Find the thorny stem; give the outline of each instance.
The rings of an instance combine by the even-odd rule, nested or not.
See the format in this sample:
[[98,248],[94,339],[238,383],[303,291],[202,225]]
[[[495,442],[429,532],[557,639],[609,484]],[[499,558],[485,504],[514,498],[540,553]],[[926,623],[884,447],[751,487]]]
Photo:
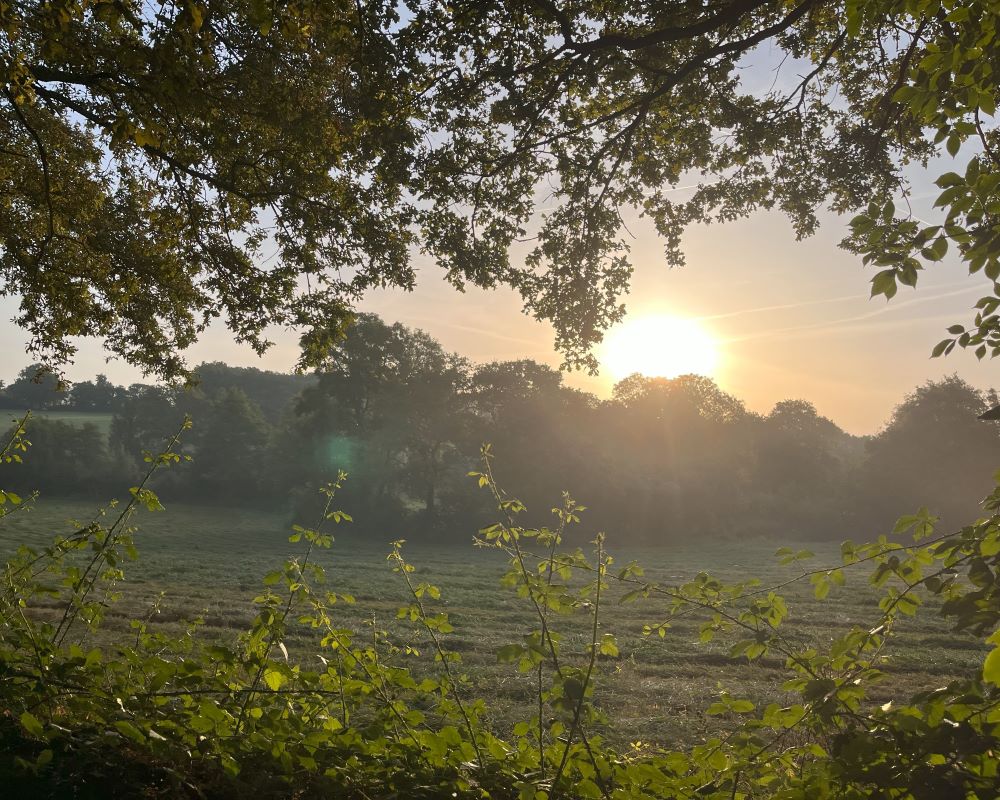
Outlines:
[[14,419],[16,423],[13,429],[10,437],[6,443],[0,451],[0,458],[7,456],[10,450],[18,440],[26,431],[25,427],[31,416],[31,411],[27,411],[23,417],[19,420]]
[[[97,583],[96,577],[88,580],[91,572],[110,550],[120,543],[119,530],[135,511],[147,484],[157,470],[164,465],[165,460],[175,446],[179,443],[182,433],[190,427],[190,420],[186,416],[180,427],[168,441],[166,449],[156,456],[151,458],[151,464],[139,485],[132,490],[130,499],[106,533],[106,538],[90,561],[76,584],[73,595],[68,601],[62,617],[53,636],[53,643],[57,648],[64,641],[77,617],[74,611],[79,610]],[[87,530],[91,533],[97,532],[92,524]]]
[[[422,746],[417,739],[411,727],[399,711],[389,693],[388,687],[378,659],[378,641],[375,615],[373,612],[371,621],[372,635],[372,650],[375,669],[374,676],[360,661],[359,663],[373,685],[379,693],[383,701],[402,726],[417,747],[422,750]],[[380,680],[376,681],[375,676]]]
[[[547,616],[531,587],[531,580],[524,559],[524,552],[521,547],[519,537],[516,532],[517,527],[510,512],[509,507],[496,481],[492,471],[491,457],[488,451],[484,451],[483,462],[488,485],[497,503],[507,522],[507,530],[510,534],[510,539],[513,544],[513,552],[525,585],[528,589],[528,595],[534,607],[541,624],[541,630],[543,643],[547,642],[551,660],[558,676],[562,679],[564,675],[555,643],[548,625]],[[594,770],[603,794],[608,796],[600,768],[589,741],[585,728],[580,728],[579,733]],[[505,548],[509,554],[511,549]]]
[[601,591],[605,570],[603,543],[603,537],[598,534],[597,543],[597,562],[598,566],[596,582],[595,599],[592,616],[593,620],[591,635],[590,656],[580,695],[575,707],[573,718],[560,762],[552,782],[552,798],[556,797],[558,792],[560,780],[565,768],[576,732],[579,726],[581,714],[585,703],[587,690],[590,685],[598,651],[597,639],[598,635]]
[[[545,769],[544,746],[544,711],[543,688],[543,663],[540,659],[537,671],[538,731],[539,766],[542,779],[544,780]],[[546,590],[550,589],[552,584],[555,550],[556,545],[561,539],[566,526],[565,515],[560,517],[560,522],[555,535],[551,539],[548,553],[546,575]],[[546,617],[548,612],[546,607],[545,611]]]
[[399,571],[403,576],[419,614],[421,623],[432,639],[436,651],[450,684],[453,688],[454,696],[476,753],[480,771],[484,768],[485,762],[472,721],[458,690],[458,683],[454,676],[449,663],[448,655],[444,649],[436,632],[432,626],[428,624],[427,615],[420,597],[417,593],[406,568],[408,565],[403,558],[397,541],[390,557],[399,564]]
[[[251,683],[250,692],[245,696],[235,728],[236,734],[240,732],[250,702],[261,681],[269,659],[271,651],[275,645],[280,632],[284,631],[284,624],[299,593],[297,589],[290,587],[288,597],[281,616],[277,623],[273,625],[264,651],[260,658],[260,662],[254,678]],[[314,540],[310,540],[301,564],[296,564],[296,573],[301,579],[308,564],[315,544]],[[327,500],[324,507],[320,523],[317,529],[317,533],[321,530],[326,521],[333,498],[333,493],[327,495]]]

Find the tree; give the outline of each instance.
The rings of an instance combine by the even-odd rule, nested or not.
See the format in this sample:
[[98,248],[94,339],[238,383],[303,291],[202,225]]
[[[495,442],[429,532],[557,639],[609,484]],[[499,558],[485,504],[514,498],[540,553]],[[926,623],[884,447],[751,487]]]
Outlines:
[[[187,0],[150,9],[136,0],[29,0],[0,7],[3,42],[0,175],[0,292],[22,296],[20,322],[31,334],[31,349],[56,366],[73,356],[72,335],[103,336],[112,351],[167,378],[185,372],[179,354],[214,317],[224,317],[237,339],[263,350],[267,324],[302,326],[305,365],[326,355],[349,323],[351,303],[372,285],[413,286],[412,252],[432,255],[455,286],[507,284],[522,292],[528,312],[552,322],[568,365],[594,365],[586,351],[624,311],[618,300],[631,275],[620,210],[636,207],[654,221],[676,263],[682,229],[694,221],[733,219],[767,207],[789,214],[799,237],[814,232],[820,207],[857,214],[848,245],[878,267],[872,290],[891,298],[898,284],[915,285],[921,267],[955,248],[973,271],[1000,275],[1000,225],[994,191],[1000,183],[1000,133],[991,121],[998,89],[997,10],[986,0],[943,4],[936,0],[732,0],[726,3],[461,1],[449,3],[274,3]],[[903,166],[926,160],[943,148],[966,159],[967,168],[940,176],[941,226],[896,213],[893,198],[907,192]],[[1000,345],[1000,296],[988,294],[970,330],[956,328],[938,352],[962,345],[984,355]],[[743,71],[747,57],[766,48],[803,77],[756,86]],[[511,263],[509,247],[530,232],[537,243],[523,265]],[[540,210],[538,187],[551,185],[551,210]],[[681,202],[670,190],[693,181],[698,187]]]
[[[9,465],[1,468],[4,482],[9,480],[26,495],[37,490],[47,494],[67,496],[91,496],[94,491],[117,491],[120,487],[120,474],[115,472],[116,463],[109,455],[106,436],[92,423],[76,424],[55,419],[33,418],[30,422],[31,455],[13,471]],[[6,424],[0,427],[0,434],[6,442],[12,432]]]
[[[313,474],[336,474],[337,469],[349,466],[355,486],[347,488],[348,493],[361,491],[358,503],[384,517],[408,505],[407,491],[414,491],[428,521],[434,518],[441,481],[447,473],[456,471],[462,451],[470,449],[465,439],[469,404],[466,387],[469,366],[463,358],[445,352],[439,343],[426,333],[397,324],[387,325],[375,315],[361,314],[353,333],[335,347],[326,357],[327,369],[317,373],[317,382],[303,391],[296,407],[295,437],[312,451]],[[331,463],[330,452],[342,453],[344,438],[350,445],[351,464]]]
[[471,441],[470,430],[472,421],[468,390],[468,363],[462,358],[449,353],[440,369],[423,371],[410,380],[403,391],[393,397],[394,412],[390,416],[394,423],[387,432],[404,446],[402,479],[405,486],[414,490],[423,503],[424,524],[431,526],[438,522],[440,490],[450,475],[455,483],[466,475],[480,443]]
[[15,380],[4,388],[4,402],[9,407],[24,410],[41,410],[53,408],[64,404],[66,397],[61,391],[61,384],[58,378],[42,364],[36,363],[22,369]]
[[856,503],[851,491],[857,491],[856,473],[865,461],[864,440],[846,433],[830,420],[819,415],[813,404],[803,400],[785,400],[778,403],[752,430],[754,459],[751,482],[752,504],[763,533],[799,538],[819,538],[843,536],[846,522],[857,522]]
[[946,524],[954,524],[977,505],[993,484],[989,478],[1000,462],[1000,433],[995,424],[981,421],[978,417],[987,407],[983,394],[955,375],[937,382],[931,381],[917,388],[897,407],[885,429],[869,444],[869,457],[862,475],[864,483],[863,497],[868,503],[873,519],[884,527],[891,524],[899,509],[925,506],[944,519]]
[[[562,375],[551,367],[526,359],[516,361],[496,362],[481,365],[476,368],[472,377],[472,389],[477,410],[501,431],[507,422],[517,429],[523,420],[526,406],[543,404],[562,388]],[[504,419],[510,415],[515,419]]]
[[94,381],[85,381],[76,383],[72,386],[68,404],[76,410],[100,412],[113,412],[121,401],[124,393],[124,388],[111,383],[105,375],[99,374]]
[[314,382],[313,376],[280,373],[253,368],[235,367],[219,362],[203,363],[196,367],[197,390],[210,395],[229,388],[241,390],[250,399],[257,404],[266,418],[275,423],[290,407],[292,402],[304,388]]
[[134,384],[125,390],[123,398],[112,420],[109,439],[112,449],[125,458],[139,459],[145,451],[153,451],[163,440],[165,431],[176,430],[183,418],[183,412],[177,408],[175,401],[176,392],[165,387]]
[[730,423],[738,421],[747,413],[742,401],[721,390],[712,378],[696,375],[684,375],[674,378],[649,377],[638,374],[634,374],[618,382],[613,389],[613,400],[626,408],[648,416],[651,421],[676,423],[681,422],[696,424],[700,420],[718,423]]
[[851,437],[830,420],[819,415],[812,403],[802,400],[785,400],[776,404],[764,421],[764,430],[761,437],[762,461],[759,478],[762,486],[792,486],[797,494],[811,498],[823,493],[823,488],[842,465],[842,457],[846,455]]
[[613,454],[609,473],[616,480],[612,496],[637,495],[632,523],[654,541],[700,531],[724,532],[743,500],[742,494],[753,466],[750,443],[745,431],[748,413],[740,400],[722,391],[710,378],[690,374],[670,379],[632,375],[616,384],[606,418],[604,451]]
[[475,425],[476,445],[490,442],[497,461],[497,476],[530,507],[543,507],[565,489],[579,496],[600,484],[592,478],[599,473],[603,459],[600,449],[603,440],[594,423],[598,401],[594,396],[562,386],[562,374],[546,365],[525,359],[484,364],[474,370],[471,380],[471,396],[476,415]]
[[265,457],[269,441],[270,430],[260,408],[239,388],[227,388],[219,391],[210,398],[206,412],[199,417],[193,428],[193,462],[188,482],[192,492],[215,503],[226,505],[273,499],[275,495],[276,473]]

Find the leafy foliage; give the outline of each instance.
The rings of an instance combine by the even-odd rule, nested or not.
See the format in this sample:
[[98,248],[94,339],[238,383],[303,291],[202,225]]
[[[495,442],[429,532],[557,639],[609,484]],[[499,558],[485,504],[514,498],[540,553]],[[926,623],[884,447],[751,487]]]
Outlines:
[[[432,256],[455,287],[508,285],[521,292],[527,312],[551,322],[568,364],[595,366],[588,350],[624,312],[619,302],[632,273],[621,211],[634,208],[652,219],[677,263],[682,232],[691,222],[735,219],[765,207],[787,213],[800,237],[814,232],[820,207],[857,213],[849,245],[879,268],[872,289],[891,298],[898,284],[915,285],[921,265],[956,250],[972,271],[996,279],[998,133],[994,124],[998,13],[989,1],[925,0],[753,0],[696,6],[686,2],[375,2],[192,0],[149,8],[136,0],[33,0],[1,5],[0,131],[8,145],[0,156],[1,291],[22,297],[20,322],[31,334],[31,348],[53,366],[72,358],[72,335],[101,335],[113,352],[163,377],[185,374],[181,353],[214,318],[224,317],[237,339],[263,351],[268,324],[302,327],[305,366],[322,361],[350,323],[352,302],[373,286],[414,286],[413,252]],[[965,169],[940,175],[942,220],[930,225],[895,213],[893,198],[906,191],[903,168],[943,151],[965,158]],[[993,353],[997,346],[996,295],[984,296],[974,325],[951,342]],[[764,48],[796,66],[793,83],[748,80],[743,67]],[[521,265],[511,260],[511,245],[532,235],[536,244]],[[693,195],[679,202],[672,191],[694,182]]]
[[[0,601],[0,696],[8,712],[0,723],[5,754],[0,773],[15,790],[50,796],[74,785],[79,792],[115,774],[122,794],[234,797],[241,794],[357,797],[636,798],[992,797],[996,783],[1000,680],[1000,487],[984,502],[985,517],[954,533],[938,533],[935,519],[924,512],[900,519],[893,534],[912,533],[913,543],[843,544],[841,564],[812,567],[809,552],[777,554],[802,570],[789,581],[810,581],[817,597],[835,596],[862,571],[882,595],[873,617],[822,648],[803,646],[783,625],[790,612],[777,586],[765,587],[753,580],[727,585],[704,573],[679,586],[650,580],[636,562],[618,567],[599,534],[592,554],[563,549],[563,537],[588,511],[565,494],[550,528],[523,525],[526,508],[496,484],[490,447],[472,478],[493,498],[499,518],[480,532],[479,545],[506,552],[510,565],[502,583],[534,611],[535,625],[497,652],[498,659],[536,677],[537,693],[509,738],[483,724],[484,707],[462,676],[460,656],[446,644],[453,630],[439,587],[419,577],[396,541],[388,561],[410,594],[397,616],[413,625],[414,641],[388,633],[373,619],[367,630],[338,626],[337,608],[355,598],[327,587],[314,553],[334,544],[330,529],[352,520],[333,506],[345,476],[320,490],[325,506],[314,527],[295,526],[289,540],[299,552],[264,578],[251,628],[233,643],[200,636],[196,622],[181,636],[169,636],[152,625],[153,615],[131,622],[136,636],[105,650],[87,646],[87,631],[97,628],[126,587],[124,565],[136,555],[134,515],[142,505],[155,512],[163,507],[147,486],[151,473],[184,460],[177,447],[181,431],[148,460],[149,470],[124,508],[112,507],[40,551],[25,547],[5,566]],[[790,704],[761,707],[723,690],[705,713],[722,721],[718,734],[685,751],[636,744],[622,753],[602,743],[598,673],[621,656],[613,632],[601,629],[601,609],[612,581],[631,588],[621,601],[640,603],[648,635],[669,647],[669,624],[678,616],[698,615],[703,642],[734,633],[732,659],[779,658],[785,663]],[[882,678],[897,621],[933,599],[956,627],[993,643],[980,674],[967,676],[939,689],[877,706],[866,699],[868,689]],[[559,619],[574,614],[590,619],[589,636],[578,644],[559,635]],[[415,639],[431,642],[435,667],[418,666]],[[20,428],[2,453],[5,459],[24,453],[28,445]],[[315,652],[290,647],[295,631],[312,633]]]
[[21,369],[16,379],[7,385],[0,387],[0,408],[29,409],[41,410],[61,405],[66,396],[58,391],[61,387],[57,378],[51,372],[46,372],[42,364],[32,364]]

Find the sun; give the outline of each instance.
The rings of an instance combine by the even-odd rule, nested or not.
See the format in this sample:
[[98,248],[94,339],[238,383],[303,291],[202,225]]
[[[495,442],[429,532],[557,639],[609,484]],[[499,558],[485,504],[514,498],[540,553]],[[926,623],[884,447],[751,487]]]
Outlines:
[[714,338],[698,321],[665,315],[641,317],[628,321],[608,334],[600,350],[599,361],[614,379],[619,380],[634,373],[640,373],[649,377],[675,377],[686,374],[713,376],[719,362],[719,348]]

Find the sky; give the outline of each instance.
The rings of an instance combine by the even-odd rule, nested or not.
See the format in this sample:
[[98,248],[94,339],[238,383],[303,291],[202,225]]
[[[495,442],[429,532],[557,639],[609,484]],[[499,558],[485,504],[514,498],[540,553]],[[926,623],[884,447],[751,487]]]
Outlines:
[[[955,373],[981,389],[998,383],[996,363],[978,362],[971,353],[957,350],[947,358],[930,360],[929,353],[950,323],[970,321],[972,305],[988,285],[979,277],[969,277],[953,258],[922,272],[916,291],[906,287],[888,304],[884,298],[869,299],[869,277],[857,257],[836,247],[846,231],[846,219],[827,215],[817,235],[797,243],[789,222],[778,212],[761,212],[744,221],[691,228],[684,237],[687,266],[668,268],[656,233],[642,219],[628,219],[635,272],[630,293],[624,297],[630,319],[659,314],[698,320],[718,342],[719,361],[713,376],[722,388],[745,401],[749,409],[765,413],[780,399],[803,398],[851,433],[874,433],[888,420],[895,405],[917,385]],[[455,292],[432,262],[418,258],[418,285],[414,291],[374,290],[363,301],[360,308],[426,331],[448,348],[477,362],[527,358],[557,366],[561,359],[552,346],[551,328],[522,314],[520,299],[509,290]],[[223,326],[213,327],[186,355],[191,365],[210,360],[290,372],[297,358],[297,333],[274,330],[275,346],[261,359],[247,347],[236,345]],[[141,373],[119,361],[108,362],[99,342],[82,340],[77,360],[66,373],[71,380],[85,380],[102,371],[118,384],[142,380]],[[17,309],[14,299],[0,299],[0,353],[8,354],[0,365],[0,380],[9,380],[30,360],[24,353],[26,336],[9,321]],[[599,376],[568,372],[565,383],[608,398],[613,382],[605,369]],[[929,216],[933,191],[922,191],[918,180],[915,211]]]

